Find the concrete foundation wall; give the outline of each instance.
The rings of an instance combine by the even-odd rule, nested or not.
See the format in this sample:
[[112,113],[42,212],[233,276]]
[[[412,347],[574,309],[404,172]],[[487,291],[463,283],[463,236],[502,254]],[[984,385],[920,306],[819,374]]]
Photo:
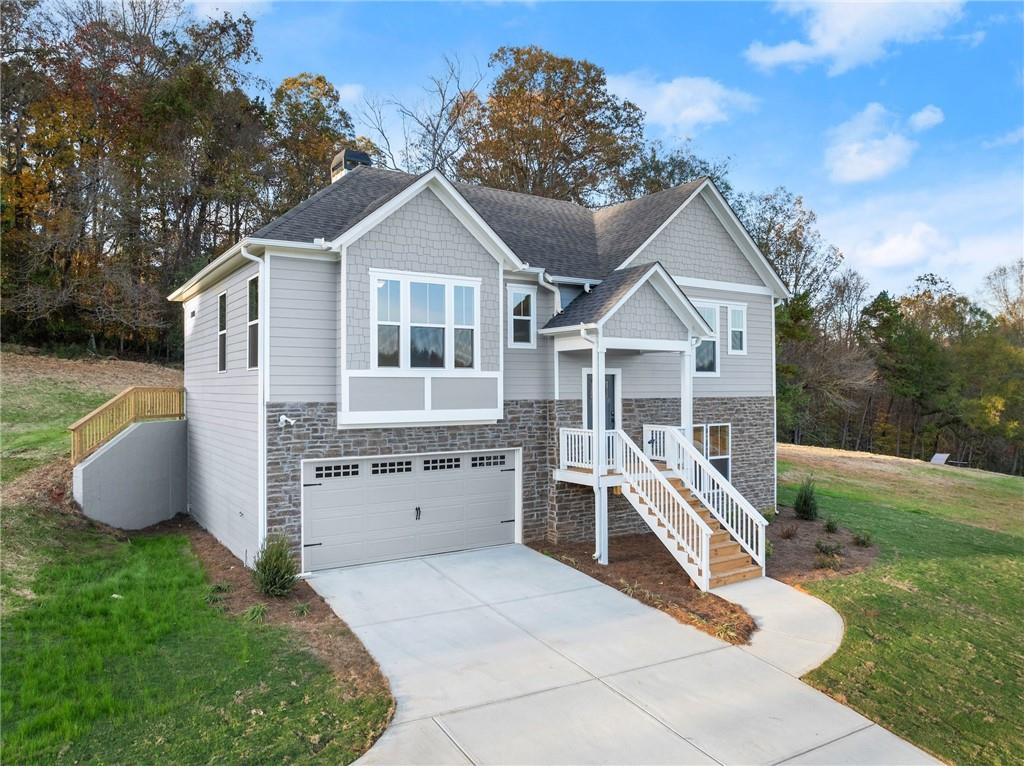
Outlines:
[[179,420],[134,423],[75,467],[73,473],[73,494],[86,516],[108,525],[124,529],[142,529],[186,511],[187,466],[186,455],[186,421]]

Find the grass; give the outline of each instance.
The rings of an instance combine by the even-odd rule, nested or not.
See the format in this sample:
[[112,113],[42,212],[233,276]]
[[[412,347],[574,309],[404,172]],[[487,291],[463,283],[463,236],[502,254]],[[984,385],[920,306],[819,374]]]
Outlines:
[[780,445],[780,503],[792,505],[800,482],[813,473],[822,511],[853,531],[870,535],[881,551],[877,565],[856,575],[807,583],[806,589],[836,607],[848,627],[839,652],[804,679],[920,746],[949,761],[964,764],[1001,764],[1018,762],[1024,750],[1024,656],[1020,637],[1024,634],[1024,513],[1024,479],[931,466],[920,463]]
[[31,383],[4,383],[0,405],[0,482],[6,483],[29,470],[67,455],[70,450],[70,435],[67,429],[68,425],[110,399],[109,393],[84,389],[69,383],[41,378]]
[[184,535],[154,535],[122,541],[81,522],[70,528],[56,517],[26,506],[3,509],[5,548],[15,541],[10,562],[5,549],[2,701],[4,763],[76,762],[129,763],[259,763],[350,762],[362,752],[389,717],[388,694],[351,695],[318,658],[303,649],[286,630],[227,616],[209,598],[218,590],[208,582]]

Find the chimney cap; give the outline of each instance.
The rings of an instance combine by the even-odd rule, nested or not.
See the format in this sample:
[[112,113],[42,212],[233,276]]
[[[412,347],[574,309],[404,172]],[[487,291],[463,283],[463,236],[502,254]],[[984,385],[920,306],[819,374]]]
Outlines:
[[372,166],[372,160],[369,154],[365,152],[352,149],[345,149],[335,155],[331,163],[331,172],[332,180],[335,180],[347,171],[352,169],[359,165]]

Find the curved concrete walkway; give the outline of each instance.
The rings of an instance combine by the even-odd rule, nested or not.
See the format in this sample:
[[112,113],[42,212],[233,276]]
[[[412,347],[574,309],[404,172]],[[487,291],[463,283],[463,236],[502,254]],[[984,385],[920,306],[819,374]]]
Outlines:
[[838,612],[824,602],[789,585],[767,576],[714,589],[714,594],[740,605],[751,615],[758,627],[749,645],[741,648],[789,674],[798,678],[822,664],[840,647],[844,632],[844,623]]
[[[397,703],[396,716],[385,734],[359,762],[361,766],[451,764],[706,764],[732,766],[788,764],[935,764],[933,759],[879,726],[794,678],[792,669],[801,667],[778,652],[770,653],[788,672],[744,647],[728,645],[548,557],[518,544],[316,573],[309,583],[357,633],[390,680]],[[805,609],[814,599],[787,602],[786,585],[765,583],[775,614],[785,614],[784,603],[812,623]],[[807,626],[816,637],[821,625]]]

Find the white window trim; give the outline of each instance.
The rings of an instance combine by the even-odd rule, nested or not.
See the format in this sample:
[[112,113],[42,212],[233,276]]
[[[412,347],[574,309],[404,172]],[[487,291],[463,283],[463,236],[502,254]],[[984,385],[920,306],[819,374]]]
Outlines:
[[[507,301],[506,323],[507,327],[507,344],[508,348],[529,349],[536,349],[538,308],[537,303],[537,289],[536,285],[514,284],[507,284],[506,287],[508,300]],[[529,294],[531,298],[530,337],[530,342],[515,342],[513,331],[513,311],[515,303],[513,297],[515,293]],[[517,317],[521,320],[525,317]]]
[[[726,304],[727,314],[727,352],[731,355],[746,355],[748,352],[748,313],[747,304],[743,303]],[[734,350],[732,346],[732,334],[733,330],[742,330],[743,344],[742,349]],[[735,327],[732,322],[733,318],[731,313],[735,310],[742,310],[743,318],[743,323],[741,327]]]
[[[217,344],[216,349],[218,374],[227,372],[227,359],[228,355],[227,342],[228,310],[227,295],[226,290],[218,294],[217,299],[217,318],[215,327],[217,331]],[[220,368],[220,351],[221,335],[224,335],[224,345],[225,349],[224,358],[224,367]],[[220,323],[221,298],[224,297],[224,330],[220,329],[221,321]]]
[[[620,368],[605,368],[605,374],[614,376],[615,380],[615,411],[617,428],[622,428],[622,373]],[[592,374],[593,370],[589,367],[584,367],[582,371],[581,400],[582,410],[582,427],[585,429],[591,429],[592,425],[587,423],[587,400],[588,392],[587,377]]]
[[[480,345],[481,289],[481,278],[374,269],[368,269],[370,300],[370,371],[400,371],[407,374],[428,375],[450,372],[467,374],[481,371]],[[411,290],[409,285],[413,282],[440,284],[445,287],[445,363],[443,367],[415,367],[411,365],[410,331],[411,325]],[[399,327],[400,363],[398,367],[378,367],[377,328],[380,323],[377,318],[377,290],[376,283],[378,279],[394,280],[400,282],[400,318]],[[459,325],[459,329],[474,329],[474,363],[472,367],[454,367],[454,290],[456,286],[470,287],[474,288],[474,325]],[[416,327],[425,326],[439,327],[442,325],[417,323]],[[383,323],[393,325],[394,321]]]
[[695,377],[710,378],[716,378],[721,376],[721,350],[722,342],[720,329],[721,321],[721,307],[722,303],[694,300],[693,303],[696,308],[713,308],[714,312],[715,322],[713,328],[715,336],[715,372],[698,371],[696,368],[696,348],[691,356],[693,359],[693,373]]
[[259,284],[259,275],[257,274],[247,280],[246,287],[246,316],[247,320],[246,329],[246,358],[247,370],[258,370],[262,361],[261,345],[259,341],[260,336],[259,329],[257,332],[257,340],[256,344],[257,354],[257,362],[256,366],[250,366],[251,355],[250,342],[251,338],[250,333],[250,327],[254,324],[259,326],[260,318],[260,312],[259,299],[257,299],[257,318],[254,320],[249,319],[250,283],[256,280],[258,291],[261,291],[263,286]]

